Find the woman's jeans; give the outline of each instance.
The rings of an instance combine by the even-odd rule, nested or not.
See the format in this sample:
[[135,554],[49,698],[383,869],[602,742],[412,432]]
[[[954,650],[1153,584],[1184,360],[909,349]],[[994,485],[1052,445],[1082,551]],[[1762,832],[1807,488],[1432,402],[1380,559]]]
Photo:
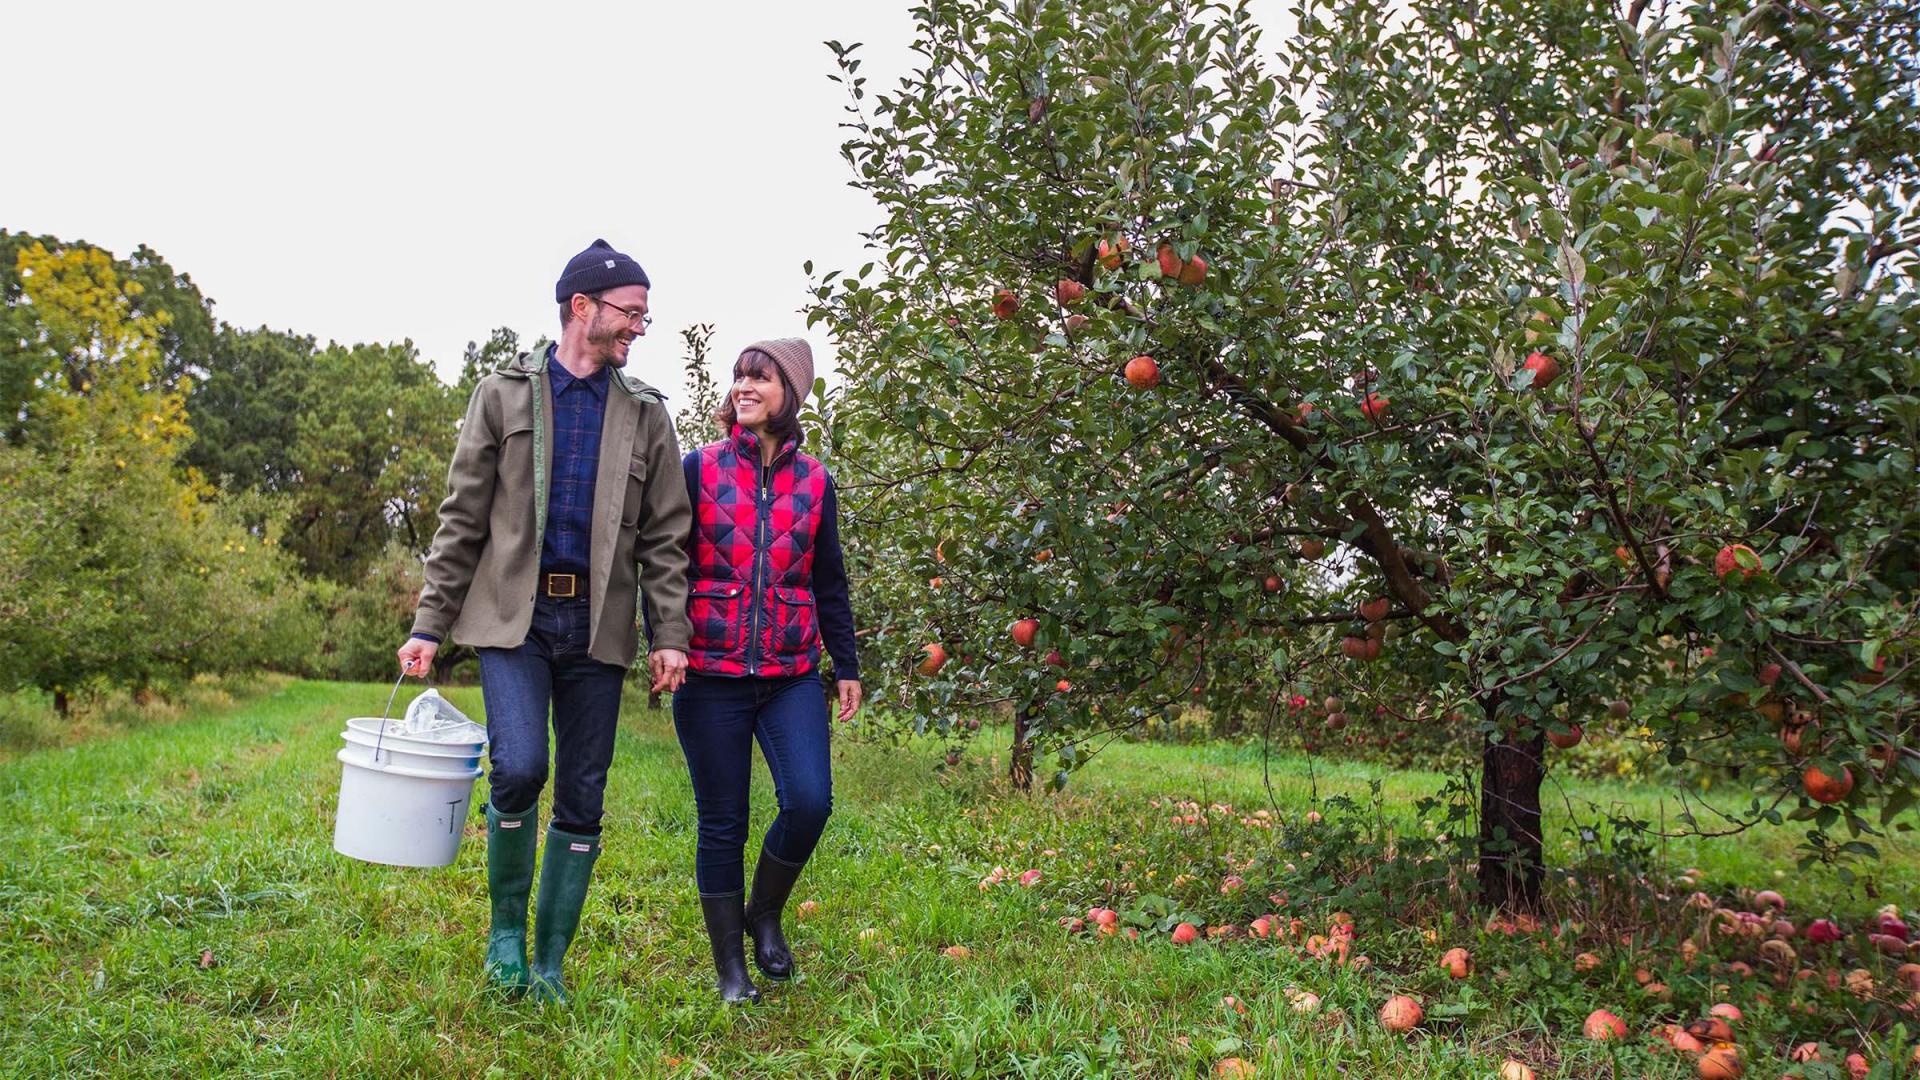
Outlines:
[[582,836],[600,833],[605,789],[613,748],[626,669],[589,658],[591,604],[585,598],[562,600],[537,597],[528,636],[518,648],[477,648],[490,738],[490,801],[501,814],[516,814],[533,807],[548,776],[548,719],[550,710],[555,737],[553,826]]
[[748,834],[753,741],[757,738],[772,775],[779,812],[762,841],[764,854],[795,867],[805,863],[818,843],[831,810],[829,713],[818,673],[783,678],[723,677],[691,673],[673,698],[674,724],[690,770],[698,816],[696,883],[701,895],[724,896],[744,890],[743,854]]

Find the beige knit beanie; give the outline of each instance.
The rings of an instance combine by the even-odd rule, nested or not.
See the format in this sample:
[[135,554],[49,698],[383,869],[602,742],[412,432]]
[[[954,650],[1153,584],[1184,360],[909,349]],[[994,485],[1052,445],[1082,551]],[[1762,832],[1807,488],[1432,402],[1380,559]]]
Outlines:
[[756,342],[746,347],[742,353],[759,352],[769,357],[784,376],[793,390],[803,400],[812,393],[814,381],[814,363],[810,347],[806,340],[799,338],[782,338]]

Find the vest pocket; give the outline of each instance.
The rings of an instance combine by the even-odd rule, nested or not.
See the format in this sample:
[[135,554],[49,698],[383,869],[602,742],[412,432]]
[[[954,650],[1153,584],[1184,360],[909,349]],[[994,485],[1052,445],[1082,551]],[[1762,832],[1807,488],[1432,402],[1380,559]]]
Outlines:
[[746,587],[738,582],[695,579],[690,590],[688,614],[692,627],[691,647],[694,651],[724,654],[737,648],[741,640],[744,626],[743,595]]
[[802,655],[808,652],[818,640],[817,619],[814,593],[810,588],[776,585],[772,589],[775,624],[773,645],[778,655]]

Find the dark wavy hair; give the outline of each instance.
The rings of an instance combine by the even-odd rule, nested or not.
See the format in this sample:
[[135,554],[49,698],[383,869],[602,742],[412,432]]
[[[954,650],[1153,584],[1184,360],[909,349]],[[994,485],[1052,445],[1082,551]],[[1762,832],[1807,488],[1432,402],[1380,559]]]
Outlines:
[[[783,444],[789,438],[804,442],[804,434],[798,419],[802,398],[768,353],[750,349],[742,353],[733,366],[732,380],[736,381],[743,375],[764,377],[770,374],[778,380],[784,391],[784,403],[767,427],[776,444]],[[723,433],[729,433],[738,420],[729,384],[713,417]]]

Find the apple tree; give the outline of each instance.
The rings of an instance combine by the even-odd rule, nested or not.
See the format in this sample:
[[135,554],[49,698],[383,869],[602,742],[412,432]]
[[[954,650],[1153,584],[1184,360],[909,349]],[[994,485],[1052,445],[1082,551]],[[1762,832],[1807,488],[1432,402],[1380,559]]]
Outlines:
[[885,93],[867,87],[856,47],[833,44],[849,97],[845,158],[881,210],[868,266],[818,275],[811,317],[836,340],[843,377],[827,439],[848,508],[876,691],[937,726],[989,702],[1013,709],[1017,778],[1054,754],[1059,782],[1107,738],[1192,703],[1259,716],[1305,688],[1389,703],[1406,725],[1448,724],[1478,746],[1481,901],[1532,907],[1542,888],[1541,792],[1555,736],[1610,723],[1680,768],[1736,770],[1752,802],[1700,830],[1806,818],[1810,858],[1859,853],[1916,797],[1915,697],[1920,353],[1914,246],[1920,241],[1916,2],[1891,0],[1831,13],[1800,4],[1416,0],[1302,5],[1277,49],[1242,6],[942,0],[917,10],[921,67]]
[[180,461],[191,438],[183,389],[168,387],[167,309],[143,308],[144,285],[104,251],[83,245],[49,247],[37,241],[19,248],[5,306],[9,368],[26,373],[8,438],[0,444],[0,690],[40,687],[63,715],[76,695],[103,686],[151,687],[208,672],[297,665],[319,629],[308,607],[309,595],[275,528],[250,531],[241,513]]

